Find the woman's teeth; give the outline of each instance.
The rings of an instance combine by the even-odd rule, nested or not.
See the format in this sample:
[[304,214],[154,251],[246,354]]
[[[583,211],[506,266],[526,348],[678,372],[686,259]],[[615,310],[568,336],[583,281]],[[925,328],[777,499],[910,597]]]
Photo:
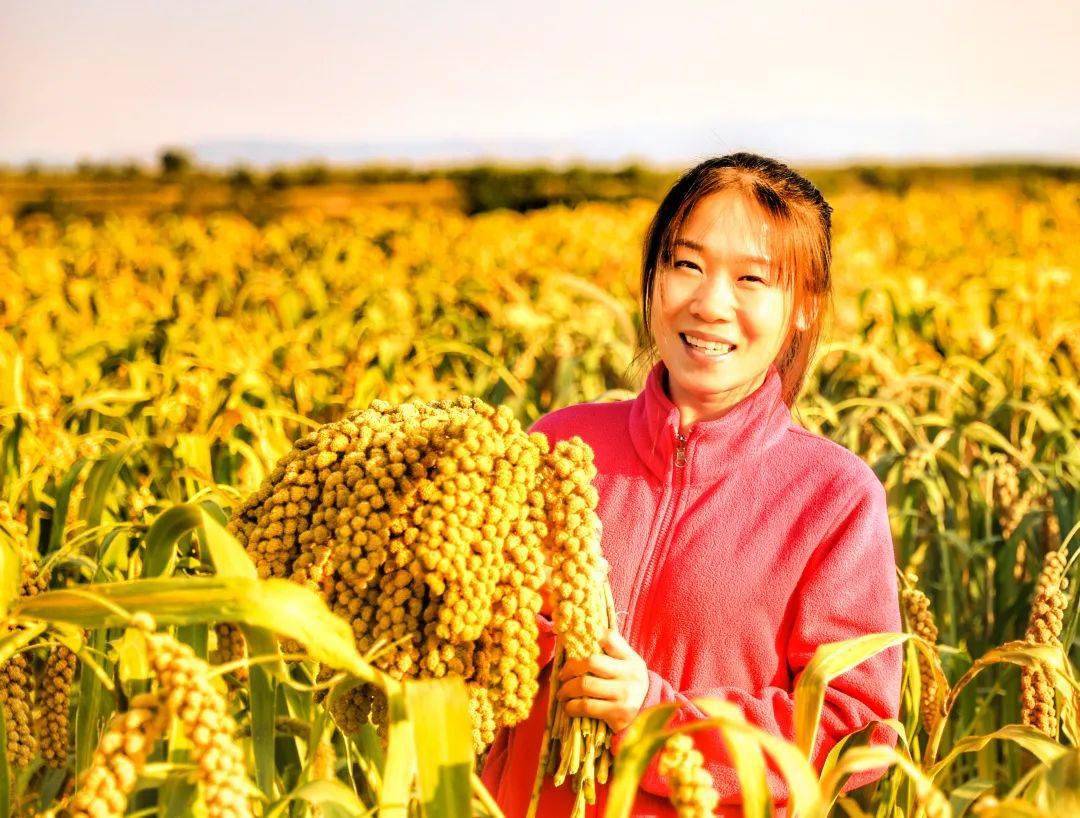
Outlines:
[[704,341],[694,338],[680,332],[681,339],[689,346],[706,353],[711,357],[721,357],[733,351],[735,347],[733,345],[721,343]]

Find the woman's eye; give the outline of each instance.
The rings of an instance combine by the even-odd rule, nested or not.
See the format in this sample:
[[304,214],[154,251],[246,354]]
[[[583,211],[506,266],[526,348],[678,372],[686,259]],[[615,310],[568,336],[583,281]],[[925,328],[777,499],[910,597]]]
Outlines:
[[677,268],[681,267],[685,267],[689,269],[700,270],[695,263],[685,260],[679,260],[673,265]]
[[753,275],[747,275],[742,278],[758,282],[765,283],[765,279],[759,276]]

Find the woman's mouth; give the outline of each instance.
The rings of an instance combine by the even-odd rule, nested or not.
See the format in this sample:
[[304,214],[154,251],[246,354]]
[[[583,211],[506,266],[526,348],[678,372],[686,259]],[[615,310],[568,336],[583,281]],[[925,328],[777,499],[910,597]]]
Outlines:
[[686,353],[693,359],[711,362],[721,360],[727,357],[736,349],[735,345],[710,342],[706,342],[696,338],[692,338],[683,333],[678,333]]

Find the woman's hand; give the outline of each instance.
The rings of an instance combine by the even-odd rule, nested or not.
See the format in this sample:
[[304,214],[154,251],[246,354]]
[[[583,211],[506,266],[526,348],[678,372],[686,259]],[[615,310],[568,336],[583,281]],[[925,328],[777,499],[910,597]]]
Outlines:
[[567,715],[596,718],[605,721],[615,733],[622,730],[632,722],[640,710],[648,690],[648,670],[644,661],[630,646],[617,630],[609,629],[600,643],[605,654],[596,654],[585,660],[567,660],[559,675],[559,681],[564,682],[555,694],[558,699],[567,700],[564,706]]

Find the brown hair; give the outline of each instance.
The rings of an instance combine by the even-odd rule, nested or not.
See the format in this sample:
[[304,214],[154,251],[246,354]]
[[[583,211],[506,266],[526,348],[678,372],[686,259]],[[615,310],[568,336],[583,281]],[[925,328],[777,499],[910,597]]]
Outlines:
[[[644,356],[653,364],[656,359],[656,345],[650,331],[653,289],[659,269],[673,262],[675,240],[695,204],[705,196],[723,190],[737,190],[758,206],[776,229],[769,232],[773,244],[771,256],[777,263],[781,286],[794,295],[787,335],[775,362],[783,382],[783,401],[791,407],[802,388],[809,363],[816,348],[831,295],[831,207],[811,182],[779,161],[751,153],[741,152],[706,160],[684,173],[666,194],[648,228],[644,241],[641,288],[643,325],[646,341],[634,359]],[[796,316],[805,315],[808,325],[804,331],[796,327]]]

